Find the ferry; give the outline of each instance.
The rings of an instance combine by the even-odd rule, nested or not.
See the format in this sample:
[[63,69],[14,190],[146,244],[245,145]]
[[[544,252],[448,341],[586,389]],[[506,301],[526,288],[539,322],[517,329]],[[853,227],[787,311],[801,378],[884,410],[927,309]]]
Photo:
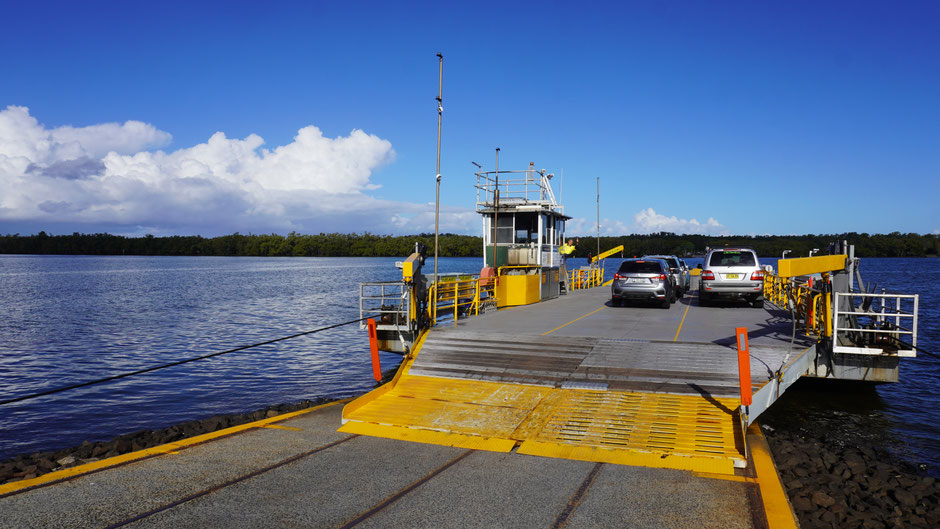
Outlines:
[[[782,260],[764,275],[764,309],[726,304],[699,306],[694,287],[668,310],[612,304],[604,270],[618,248],[600,254],[586,267],[568,271],[560,251],[568,219],[551,188],[552,174],[531,164],[525,170],[476,173],[477,209],[483,222],[483,260],[479,274],[439,274],[426,272],[427,249],[419,247],[399,264],[401,280],[360,284],[360,312],[370,344],[378,388],[358,398],[306,409],[0,486],[0,527],[244,526],[353,527],[612,527],[781,528],[798,526],[757,421],[799,377],[896,383],[901,359],[916,355],[918,296],[866,291],[852,247],[840,242],[829,255]],[[403,360],[391,380],[383,382],[378,350],[400,353]]]

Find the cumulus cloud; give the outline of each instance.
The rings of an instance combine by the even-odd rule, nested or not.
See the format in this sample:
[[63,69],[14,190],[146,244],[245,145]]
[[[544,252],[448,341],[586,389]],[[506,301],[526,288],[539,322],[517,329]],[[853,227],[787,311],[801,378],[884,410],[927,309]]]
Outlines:
[[[628,224],[618,219],[603,218],[600,223],[600,232],[602,236],[614,236],[630,234],[646,234],[660,232],[669,232],[683,234],[729,235],[727,228],[710,216],[704,223],[694,219],[682,219],[675,216],[668,216],[657,213],[653,208],[647,208],[634,214],[632,223]],[[596,233],[597,225],[595,221],[582,218],[574,218],[569,221],[566,227],[566,232],[577,235],[590,235]]]
[[[9,106],[0,115],[0,221],[81,227],[102,226],[115,233],[198,233],[209,235],[234,232],[338,231],[411,232],[433,230],[433,205],[378,200],[366,193],[377,188],[370,180],[374,170],[393,161],[395,154],[390,142],[356,129],[346,137],[326,138],[314,125],[301,128],[291,143],[271,149],[263,148],[264,141],[258,134],[235,140],[219,131],[202,144],[169,152],[148,150],[168,144],[172,136],[148,124],[135,121],[79,127],[46,128],[30,115],[27,107]],[[442,207],[441,230],[464,232],[474,214],[472,210]]]
[[647,208],[633,215],[633,225],[637,233],[671,232],[683,234],[695,234],[724,235],[728,234],[727,228],[710,216],[703,224],[695,219],[681,219],[675,216],[667,216],[658,213],[651,208]]

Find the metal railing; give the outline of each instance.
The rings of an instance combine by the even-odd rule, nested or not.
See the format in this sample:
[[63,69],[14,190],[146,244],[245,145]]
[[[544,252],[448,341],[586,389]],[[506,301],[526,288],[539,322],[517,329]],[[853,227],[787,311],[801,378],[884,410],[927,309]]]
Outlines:
[[[912,295],[884,293],[877,294],[860,292],[846,293],[836,292],[834,301],[835,309],[833,318],[835,323],[833,351],[839,353],[869,355],[892,355],[900,357],[916,357],[919,295]],[[840,309],[844,304],[849,310]],[[905,337],[910,343],[904,342]]]
[[567,283],[569,290],[575,290],[591,288],[602,285],[604,276],[604,269],[599,267],[592,267],[592,268],[573,270],[568,273]]
[[554,175],[531,169],[519,171],[499,171],[498,176],[495,171],[481,172],[476,173],[477,179],[477,209],[492,207],[495,203],[495,191],[499,189],[499,201],[504,204],[517,203],[540,204],[551,206],[561,210],[561,206],[556,203],[554,194],[548,180]]
[[[360,283],[359,310],[361,318],[373,318],[377,321],[377,329],[405,332],[409,331],[411,308],[410,292],[402,281],[392,281],[390,282],[372,282]],[[365,329],[366,325],[364,319],[360,324],[360,329]]]
[[[782,278],[765,270],[764,274],[763,293],[765,300],[782,309],[786,310],[793,309],[797,321],[802,323],[803,331],[808,335],[831,337],[831,316],[832,299],[830,294],[815,286],[809,281],[800,281],[790,278]],[[828,274],[822,274],[822,278],[816,281],[824,283],[828,282]]]
[[454,322],[459,318],[478,314],[496,308],[496,300],[495,287],[497,278],[466,275],[453,278],[443,278],[429,288],[428,295],[428,305],[429,319],[432,326],[443,321],[449,321],[448,314]]

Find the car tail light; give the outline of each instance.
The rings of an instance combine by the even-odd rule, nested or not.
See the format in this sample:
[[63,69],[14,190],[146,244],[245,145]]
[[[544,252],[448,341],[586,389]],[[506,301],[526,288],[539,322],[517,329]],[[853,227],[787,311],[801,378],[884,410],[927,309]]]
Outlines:
[[713,272],[711,271],[703,271],[701,274],[701,279],[704,280],[715,280],[715,276]]
[[626,276],[621,276],[619,273],[615,273],[614,276],[614,280],[618,280],[626,278],[624,277]]
[[654,279],[658,279],[660,281],[665,281],[666,279],[666,275],[664,274],[660,274],[658,278],[654,278]]
[[759,270],[752,273],[750,279],[753,280],[763,280],[764,276],[763,271]]

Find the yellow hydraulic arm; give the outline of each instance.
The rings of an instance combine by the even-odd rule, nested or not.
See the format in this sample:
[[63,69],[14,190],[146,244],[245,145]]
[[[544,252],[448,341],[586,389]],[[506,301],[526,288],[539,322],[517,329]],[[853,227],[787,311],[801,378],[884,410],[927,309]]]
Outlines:
[[779,277],[785,278],[836,271],[845,269],[847,256],[848,255],[842,254],[812,257],[785,259],[778,261]]
[[624,249],[623,245],[618,245],[620,246],[615,247],[596,256],[591,259],[591,264],[597,261],[618,253],[622,253]]

